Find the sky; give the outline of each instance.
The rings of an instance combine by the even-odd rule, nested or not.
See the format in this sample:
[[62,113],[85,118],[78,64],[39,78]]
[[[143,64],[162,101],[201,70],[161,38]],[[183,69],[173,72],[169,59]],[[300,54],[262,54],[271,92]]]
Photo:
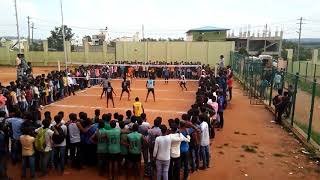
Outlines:
[[[320,0],[269,0],[265,1],[257,0],[63,0],[64,23],[72,28],[76,38],[80,38],[85,35],[97,34],[99,30],[108,27],[108,32],[112,38],[124,36],[132,36],[135,32],[139,32],[141,37],[142,24],[144,25],[145,37],[162,38],[173,37],[171,38],[185,37],[185,33],[188,29],[206,26],[212,26],[228,28],[236,34],[242,29],[242,31],[249,29],[254,32],[262,31],[266,23],[273,31],[283,29],[285,38],[298,38],[298,19],[303,16],[302,35],[303,38],[315,38],[320,37]],[[61,26],[61,21],[60,0],[16,0],[18,7],[18,16],[21,36],[27,37],[28,33],[27,16],[30,16],[35,28],[34,33],[34,39],[44,39],[50,36],[50,31],[56,26]],[[14,0],[0,0],[0,36],[16,36]]]

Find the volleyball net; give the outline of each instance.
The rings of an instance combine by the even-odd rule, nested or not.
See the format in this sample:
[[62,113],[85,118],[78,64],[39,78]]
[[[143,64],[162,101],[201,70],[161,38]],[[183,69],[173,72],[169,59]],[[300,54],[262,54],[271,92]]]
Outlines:
[[68,73],[75,79],[83,79],[93,81],[97,81],[101,82],[102,79],[123,80],[124,76],[125,78],[135,81],[145,81],[145,79],[150,77],[157,81],[180,81],[182,77],[185,78],[185,81],[198,81],[200,77],[203,72],[203,65],[199,64],[137,64],[129,63],[125,64],[109,63],[81,63],[73,62],[68,64]]

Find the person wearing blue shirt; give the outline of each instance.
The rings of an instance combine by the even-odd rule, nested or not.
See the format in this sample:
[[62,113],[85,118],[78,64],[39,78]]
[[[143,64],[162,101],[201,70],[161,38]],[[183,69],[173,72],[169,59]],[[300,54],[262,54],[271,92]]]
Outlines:
[[220,122],[218,126],[218,128],[221,128],[222,129],[224,125],[224,118],[223,114],[225,107],[225,98],[223,94],[224,93],[220,91],[219,93],[218,100],[218,113],[220,121]]
[[[186,180],[188,179],[189,171],[189,143],[184,141],[182,141],[180,147],[180,151],[181,163],[184,168],[183,179]],[[192,133],[193,131],[193,129],[191,128],[186,128],[186,127],[184,122],[180,122],[180,132],[186,137]]]
[[22,125],[24,121],[21,119],[21,115],[20,111],[16,110],[13,117],[8,119],[7,121],[10,127],[10,129],[12,133],[12,139],[11,156],[13,164],[16,164],[21,156],[21,149],[20,136],[22,135],[21,128]]

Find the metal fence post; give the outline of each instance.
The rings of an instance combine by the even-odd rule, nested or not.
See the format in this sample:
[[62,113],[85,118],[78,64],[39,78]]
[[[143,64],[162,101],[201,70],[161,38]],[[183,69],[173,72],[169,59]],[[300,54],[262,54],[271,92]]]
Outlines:
[[308,71],[308,61],[306,64],[305,76],[305,80],[306,82]]
[[313,78],[315,79],[316,78],[316,74],[317,64],[314,64],[315,68],[314,66],[314,73]]
[[309,121],[308,132],[307,141],[309,142],[311,137],[312,129],[312,122],[313,118],[314,104],[315,95],[316,85],[316,79],[314,79],[312,86],[312,96],[311,103],[310,112]]
[[272,69],[272,73],[270,83],[270,87],[269,102],[269,106],[271,106],[272,98],[273,84],[275,73],[273,66]]
[[291,124],[292,127],[293,125],[294,117],[295,113],[295,109],[296,97],[298,84],[299,78],[299,72],[297,72],[295,76],[294,87],[294,92],[293,96],[292,109]]

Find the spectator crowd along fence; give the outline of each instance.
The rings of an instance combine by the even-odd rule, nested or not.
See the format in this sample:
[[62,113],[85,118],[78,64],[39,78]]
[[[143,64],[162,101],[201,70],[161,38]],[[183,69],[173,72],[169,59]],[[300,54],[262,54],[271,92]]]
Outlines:
[[[313,65],[314,68],[312,77],[306,74],[310,74],[308,68],[310,64],[305,66],[306,72],[301,75],[298,71],[294,74],[292,70],[290,70],[291,66],[289,63],[288,69],[280,69],[274,66],[267,67],[265,63],[261,60],[243,56],[237,53],[231,53],[231,66],[235,76],[242,85],[244,91],[244,95],[248,96],[251,104],[258,105],[265,105],[274,109],[277,115],[285,119],[281,122],[286,122],[300,134],[310,143],[319,149],[320,141],[320,85],[317,81],[316,65]],[[274,101],[279,98],[280,100],[279,104]],[[300,73],[302,70],[300,66]]]

